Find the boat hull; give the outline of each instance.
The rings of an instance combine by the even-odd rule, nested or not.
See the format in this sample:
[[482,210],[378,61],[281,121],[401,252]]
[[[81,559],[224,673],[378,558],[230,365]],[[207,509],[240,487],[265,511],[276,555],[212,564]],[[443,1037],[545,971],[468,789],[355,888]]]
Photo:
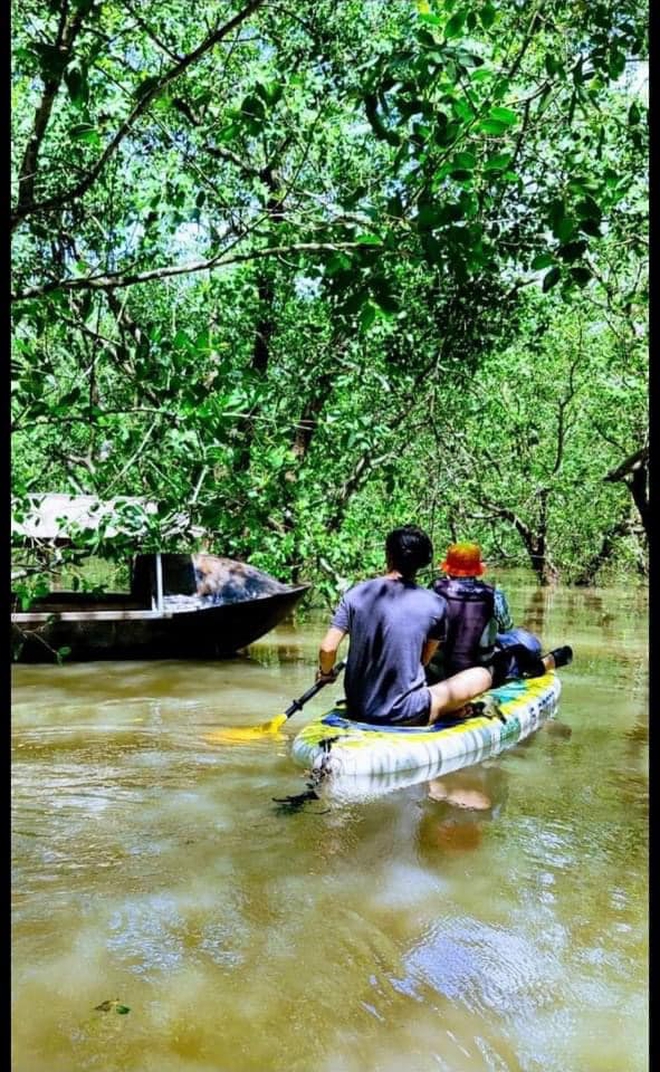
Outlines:
[[72,615],[52,614],[12,615],[12,644],[15,660],[22,662],[52,662],[62,648],[68,649],[65,654],[67,661],[108,659],[191,658],[203,659],[229,656],[252,643],[274,628],[295,607],[307,590],[306,585],[256,599],[171,612],[168,616],[159,616],[151,612],[134,610],[106,612],[107,616],[79,613],[74,621]]
[[481,716],[453,723],[441,723],[426,727],[379,726],[351,721],[345,718],[345,709],[336,708],[304,727],[292,742],[292,757],[302,766],[312,770],[324,770],[336,791],[351,796],[360,796],[383,792],[468,766],[511,747],[535,731],[556,709],[561,689],[557,674],[549,673],[538,678],[511,681],[483,695],[495,698],[503,718]]

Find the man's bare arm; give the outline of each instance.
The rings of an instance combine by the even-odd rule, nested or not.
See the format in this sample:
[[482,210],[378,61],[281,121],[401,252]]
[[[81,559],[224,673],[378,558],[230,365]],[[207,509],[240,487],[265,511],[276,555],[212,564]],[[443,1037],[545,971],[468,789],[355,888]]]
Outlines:
[[339,646],[346,633],[332,625],[328,630],[323,639],[319,651],[319,669],[317,673],[317,680],[322,677],[326,677],[330,675],[335,664],[337,652]]
[[426,666],[429,662],[439,646],[439,640],[427,639],[423,647],[421,658],[422,665]]

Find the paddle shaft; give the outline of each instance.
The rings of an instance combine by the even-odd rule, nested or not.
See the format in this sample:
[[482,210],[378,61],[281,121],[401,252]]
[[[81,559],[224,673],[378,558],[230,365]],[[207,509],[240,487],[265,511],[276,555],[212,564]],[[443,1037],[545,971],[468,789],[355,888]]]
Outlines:
[[296,711],[301,710],[304,704],[314,696],[327,684],[335,680],[344,668],[346,664],[345,660],[341,660],[332,670],[332,675],[329,679],[318,681],[299,698],[294,700],[284,713],[287,719],[293,715]]

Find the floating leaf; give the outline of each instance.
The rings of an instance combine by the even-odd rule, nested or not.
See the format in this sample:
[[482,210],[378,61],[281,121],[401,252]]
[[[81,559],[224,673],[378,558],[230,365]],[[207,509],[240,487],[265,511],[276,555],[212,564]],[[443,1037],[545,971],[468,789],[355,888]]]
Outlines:
[[94,1011],[100,1011],[105,1012],[114,1011],[121,1015],[124,1015],[130,1012],[130,1007],[121,1003],[118,998],[113,999],[109,999],[94,1007]]

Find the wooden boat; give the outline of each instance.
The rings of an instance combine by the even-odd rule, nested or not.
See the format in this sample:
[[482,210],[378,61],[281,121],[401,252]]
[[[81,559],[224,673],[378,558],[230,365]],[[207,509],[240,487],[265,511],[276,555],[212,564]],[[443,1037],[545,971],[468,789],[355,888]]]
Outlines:
[[65,656],[67,660],[177,658],[214,658],[234,654],[271,630],[294,608],[310,585],[286,585],[256,568],[236,560],[209,554],[163,554],[138,554],[134,560],[130,592],[100,596],[78,592],[54,592],[33,602],[28,612],[12,612],[12,645],[15,661],[44,663]]

